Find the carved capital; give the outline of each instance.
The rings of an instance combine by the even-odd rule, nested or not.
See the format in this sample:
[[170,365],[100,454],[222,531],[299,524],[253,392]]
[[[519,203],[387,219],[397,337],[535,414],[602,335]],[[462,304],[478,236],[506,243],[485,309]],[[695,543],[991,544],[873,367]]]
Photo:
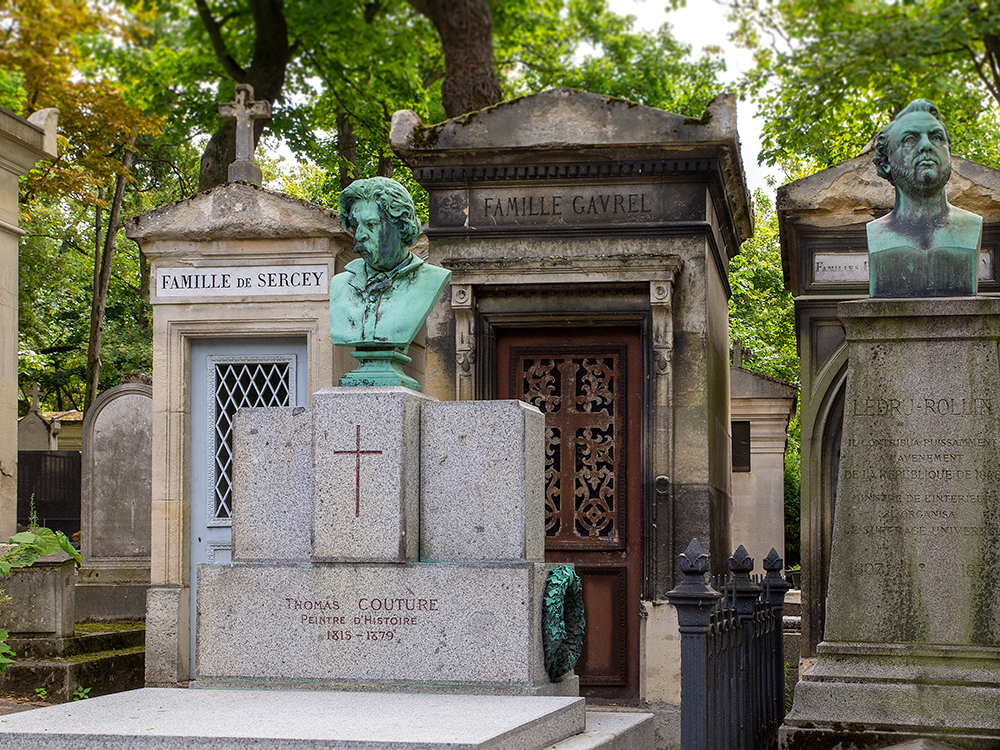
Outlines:
[[471,284],[452,284],[452,306],[455,317],[456,369],[456,380],[459,400],[468,400],[472,398],[473,388],[474,364],[476,360],[475,329],[475,302],[473,288]]
[[454,310],[465,309],[472,310],[474,297],[471,284],[452,284],[452,306]]

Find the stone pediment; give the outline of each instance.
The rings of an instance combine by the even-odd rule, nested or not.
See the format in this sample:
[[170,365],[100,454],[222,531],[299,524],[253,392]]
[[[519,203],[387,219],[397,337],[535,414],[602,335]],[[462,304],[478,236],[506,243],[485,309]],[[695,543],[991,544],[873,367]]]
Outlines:
[[[866,151],[859,156],[782,186],[777,190],[777,207],[780,215],[809,215],[811,224],[818,226],[835,225],[864,221],[890,211],[894,204],[894,187],[876,174],[872,151]],[[947,188],[949,200],[952,204],[981,215],[987,223],[1000,222],[1000,171],[953,155],[952,160],[953,173]]]
[[206,241],[240,239],[274,239],[342,236],[349,240],[349,236],[340,225],[338,213],[296,198],[263,189],[248,183],[237,182],[223,185],[128,220],[126,224],[126,234],[131,239],[142,242],[166,240],[185,241]]
[[765,375],[741,367],[734,366],[730,367],[731,386],[731,398],[767,399],[795,399],[798,392],[798,387],[780,379]]
[[[712,100],[700,118],[691,118],[620,99],[567,88],[557,88],[505,102],[434,125],[425,125],[411,109],[394,113],[389,141],[394,151],[413,169],[416,180],[426,187],[432,183],[459,190],[485,184],[580,184],[590,182],[597,185],[680,182],[713,182],[730,256],[736,253],[739,243],[754,233],[736,123],[736,97],[725,93]],[[431,200],[431,227],[453,227],[455,217],[442,217],[449,207],[456,208],[455,195]],[[481,232],[489,228],[463,222]]]
[[479,149],[502,143],[505,148],[558,148],[582,146],[591,148],[602,145],[688,144],[692,147],[713,143],[728,143],[737,147],[735,95],[722,94],[713,99],[700,119],[691,118],[620,99],[568,88],[557,88],[512,100],[435,125],[424,126],[411,110],[396,112],[393,117],[390,145],[403,155],[410,151]]

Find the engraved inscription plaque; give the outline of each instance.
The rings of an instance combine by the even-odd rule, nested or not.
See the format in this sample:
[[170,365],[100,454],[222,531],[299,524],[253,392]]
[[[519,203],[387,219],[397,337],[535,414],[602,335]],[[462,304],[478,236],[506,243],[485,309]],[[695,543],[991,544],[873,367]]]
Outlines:
[[[883,307],[884,316],[844,316],[844,310],[864,303],[841,304],[841,315],[850,344],[850,366],[844,418],[840,487],[835,514],[826,641],[946,644],[957,646],[1000,646],[1000,607],[988,590],[1000,575],[1000,413],[996,318],[976,313],[976,300],[959,310],[944,310],[929,300],[918,300],[904,310],[922,314],[906,316]],[[1000,307],[992,302],[980,301],[979,307]]]

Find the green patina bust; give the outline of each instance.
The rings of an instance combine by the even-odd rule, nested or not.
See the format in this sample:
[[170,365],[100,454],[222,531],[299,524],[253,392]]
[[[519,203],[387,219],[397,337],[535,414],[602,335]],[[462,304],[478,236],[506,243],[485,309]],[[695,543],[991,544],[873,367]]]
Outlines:
[[360,366],[340,379],[340,386],[386,386],[401,385],[420,391],[416,381],[403,373],[402,366],[412,360],[406,355],[409,346],[451,277],[451,271],[427,264],[410,251],[420,229],[412,199],[403,186],[389,178],[377,177],[353,182],[339,196],[342,226],[353,232],[356,253],[362,257],[349,263],[343,272],[332,277],[330,291],[330,330],[333,344],[353,347],[352,356],[360,362]]
[[888,215],[867,224],[871,297],[930,297],[973,296],[977,293],[978,269],[982,232],[982,217],[949,204],[945,189],[951,175],[950,137],[935,106],[927,100],[915,100],[877,135],[875,149],[876,172],[895,186],[895,207]]

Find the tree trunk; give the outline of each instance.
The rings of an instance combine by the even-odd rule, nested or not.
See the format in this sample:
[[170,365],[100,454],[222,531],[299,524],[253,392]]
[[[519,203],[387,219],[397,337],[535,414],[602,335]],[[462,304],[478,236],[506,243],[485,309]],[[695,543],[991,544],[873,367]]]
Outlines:
[[84,405],[85,414],[96,398],[101,368],[101,350],[104,316],[114,254],[116,236],[119,227],[127,172],[132,164],[135,137],[131,137],[122,159],[123,170],[116,179],[116,185],[103,244],[103,251],[95,254],[94,283],[87,361],[86,386]]
[[390,178],[393,176],[394,168],[394,162],[391,152],[387,154],[383,152],[380,154],[377,168],[377,172],[379,176]]
[[344,112],[338,110],[336,118],[339,179],[340,189],[344,191],[358,176],[357,160],[357,138],[352,124]]
[[140,269],[140,300],[137,318],[140,325],[144,330],[148,330],[149,326],[149,321],[147,311],[147,305],[150,300],[150,265],[148,260],[140,248],[137,249]]
[[502,99],[502,92],[496,72],[492,43],[492,17],[488,0],[408,0],[411,6],[431,20],[440,35],[445,59],[445,76],[442,86],[442,100],[447,117],[452,118],[499,103]]
[[[281,93],[291,52],[282,0],[248,0],[254,22],[255,36],[253,56],[249,66],[245,68],[240,67],[228,52],[221,34],[221,25],[216,22],[204,0],[195,0],[199,15],[208,33],[217,57],[230,77],[238,83],[247,83],[254,87],[254,100],[267,100],[273,105]],[[235,159],[235,122],[226,119],[210,140],[202,156],[198,188],[203,191],[228,182],[228,167]],[[265,120],[255,120],[253,146],[256,146],[265,127]]]

